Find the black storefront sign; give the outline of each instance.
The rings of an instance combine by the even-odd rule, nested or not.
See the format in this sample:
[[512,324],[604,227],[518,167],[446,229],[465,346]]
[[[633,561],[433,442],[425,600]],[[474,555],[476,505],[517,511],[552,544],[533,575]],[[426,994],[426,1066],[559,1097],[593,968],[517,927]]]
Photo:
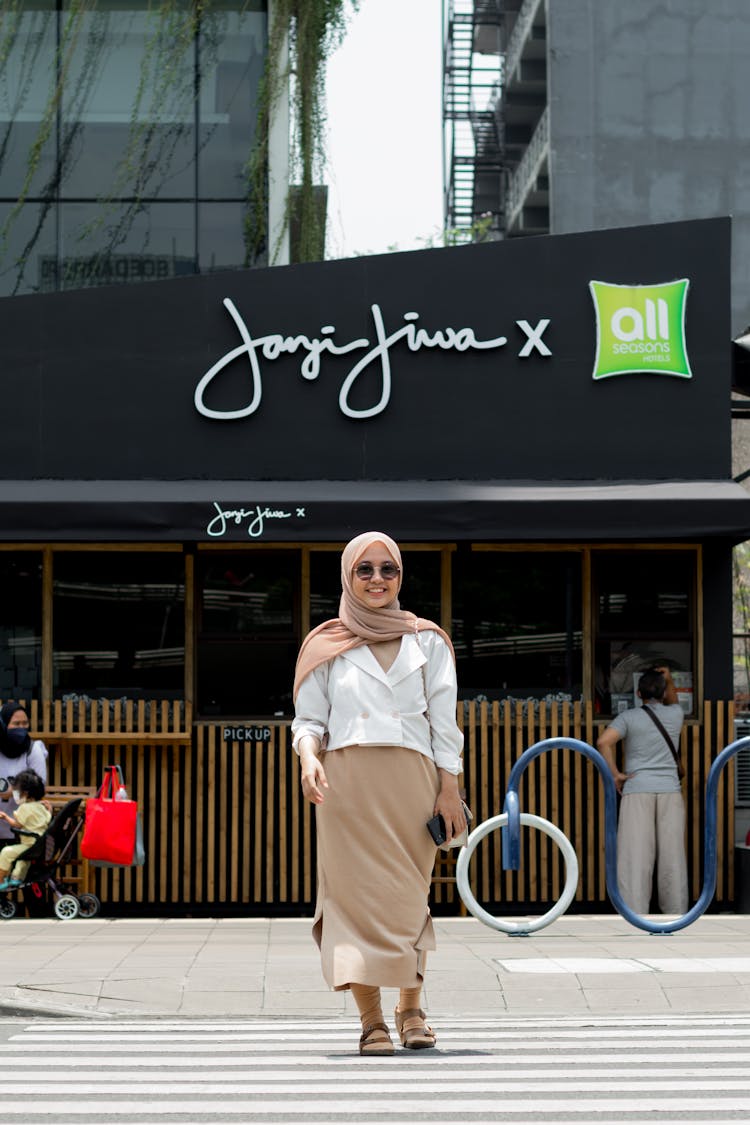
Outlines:
[[[706,534],[744,536],[747,496],[730,484],[729,220],[719,219],[497,243],[0,300],[5,401],[13,414],[0,450],[0,535],[11,537],[239,541],[341,538],[353,529],[385,523],[399,533],[423,536],[509,538],[561,534],[602,537],[661,527],[664,537],[682,537],[700,524]],[[613,491],[616,482],[673,482],[678,492],[666,495]]]

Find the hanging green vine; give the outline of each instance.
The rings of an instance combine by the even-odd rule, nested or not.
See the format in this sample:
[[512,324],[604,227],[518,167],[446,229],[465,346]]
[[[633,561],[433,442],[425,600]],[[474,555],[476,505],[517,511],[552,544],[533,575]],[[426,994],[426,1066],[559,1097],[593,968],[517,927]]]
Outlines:
[[[315,189],[316,179],[321,177],[324,164],[325,101],[324,97],[325,65],[333,49],[340,43],[346,27],[347,9],[357,10],[360,0],[275,0],[264,76],[259,93],[257,139],[246,168],[249,201],[245,225],[246,265],[252,265],[267,250],[270,262],[277,256],[278,246],[269,247],[268,210],[269,133],[272,115],[289,81],[292,119],[291,168],[299,183],[287,195],[285,222],[288,227],[293,212],[300,233],[295,257],[300,261],[318,260],[322,255],[322,210],[318,205]],[[289,55],[288,66],[283,61],[287,43]]]

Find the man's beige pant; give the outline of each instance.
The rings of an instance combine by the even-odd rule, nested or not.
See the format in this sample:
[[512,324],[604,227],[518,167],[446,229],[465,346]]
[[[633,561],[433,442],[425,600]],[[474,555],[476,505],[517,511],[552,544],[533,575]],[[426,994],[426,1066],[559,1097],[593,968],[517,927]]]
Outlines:
[[651,899],[654,868],[656,864],[659,909],[664,913],[682,915],[688,909],[688,886],[685,847],[685,811],[682,792],[640,793],[624,795],[621,801],[617,839],[617,867],[619,890],[627,905],[638,914],[648,914]]

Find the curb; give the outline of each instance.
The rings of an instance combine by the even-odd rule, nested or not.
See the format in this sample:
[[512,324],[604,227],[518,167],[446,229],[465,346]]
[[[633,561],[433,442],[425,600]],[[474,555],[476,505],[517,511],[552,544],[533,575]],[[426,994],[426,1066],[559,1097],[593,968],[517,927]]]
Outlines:
[[0,1000],[0,1018],[25,1018],[38,1017],[42,1018],[79,1019],[84,1018],[103,1021],[111,1020],[112,1016],[108,1013],[97,1012],[89,1009],[67,1008],[32,1004],[15,1001]]

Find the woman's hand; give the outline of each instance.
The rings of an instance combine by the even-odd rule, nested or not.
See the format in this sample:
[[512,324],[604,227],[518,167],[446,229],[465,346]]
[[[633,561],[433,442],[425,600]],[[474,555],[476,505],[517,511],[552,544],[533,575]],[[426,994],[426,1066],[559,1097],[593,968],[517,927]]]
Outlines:
[[454,837],[460,835],[466,827],[466,820],[463,809],[463,805],[459,791],[457,776],[440,769],[441,787],[436,800],[433,814],[441,814],[445,823],[446,841],[450,842]]
[[322,804],[324,799],[323,789],[327,789],[328,785],[324,768],[318,755],[319,747],[319,741],[309,736],[301,739],[299,751],[302,789],[304,797],[313,804]]
[[622,793],[622,789],[625,782],[634,776],[631,772],[630,774],[622,773],[618,768],[612,771],[616,788],[619,793]]

